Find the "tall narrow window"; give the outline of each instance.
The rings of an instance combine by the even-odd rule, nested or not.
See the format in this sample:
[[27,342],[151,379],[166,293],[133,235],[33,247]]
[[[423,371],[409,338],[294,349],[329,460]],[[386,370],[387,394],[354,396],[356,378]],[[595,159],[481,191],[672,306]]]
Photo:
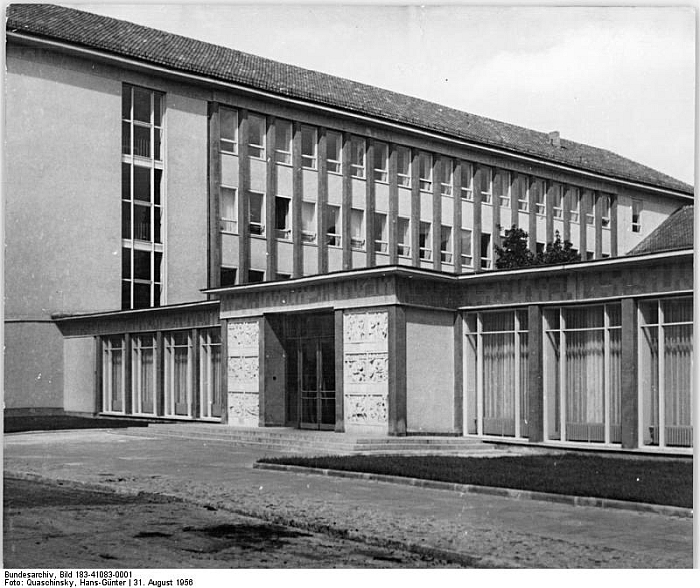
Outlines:
[[472,201],[473,197],[474,187],[473,168],[472,164],[466,162],[462,162],[461,167],[461,198],[468,201]]
[[326,134],[327,167],[329,173],[341,173],[342,165],[341,163],[342,159],[342,137],[340,133],[329,131]]
[[580,194],[578,189],[574,187],[568,187],[566,193],[568,199],[569,213],[569,217],[571,222],[579,223],[580,201]]
[[546,200],[545,184],[544,180],[540,179],[534,179],[529,189],[534,193],[535,210],[536,214],[541,215],[545,215],[546,209]]
[[356,249],[363,250],[365,246],[364,225],[364,210],[358,209],[351,209],[351,248]]
[[475,188],[481,195],[481,202],[489,205],[492,201],[492,195],[491,168],[483,166],[479,166],[476,171],[474,178]]
[[469,267],[473,267],[472,240],[472,231],[468,229],[461,229],[461,261],[463,266]]
[[448,196],[452,196],[453,192],[453,167],[452,160],[447,158],[442,158],[439,165],[440,173],[440,187],[441,195]]
[[581,211],[585,214],[586,224],[590,225],[594,225],[595,220],[594,207],[594,201],[595,195],[593,191],[587,190],[583,190],[583,197],[581,200],[581,207],[586,209]]
[[316,169],[317,165],[317,132],[315,128],[306,126],[301,126],[301,152],[302,166],[311,169]]
[[420,190],[425,191],[432,191],[433,166],[433,159],[432,154],[422,152],[419,156],[419,178]]
[[277,238],[287,240],[291,240],[291,217],[290,213],[291,203],[291,199],[286,197],[278,196],[275,199],[275,233]]
[[384,182],[388,182],[388,145],[384,143],[375,142],[373,146],[373,157],[374,161],[373,165],[374,169],[374,177],[375,181]]
[[364,139],[357,137],[352,137],[350,146],[351,148],[350,160],[351,166],[351,176],[359,178],[365,178],[365,161],[366,157],[365,148],[365,143]]
[[518,210],[524,212],[528,212],[529,206],[527,184],[527,176],[517,174],[512,184],[512,198],[515,203],[517,201]]
[[481,233],[481,245],[480,249],[481,259],[481,269],[490,269],[491,265],[491,235],[488,233]]
[[641,220],[642,213],[643,209],[643,204],[642,200],[634,199],[632,201],[632,232],[636,233],[640,233],[642,225]]
[[326,205],[326,232],[328,245],[340,247],[341,245],[341,220],[340,207],[333,205]]
[[411,240],[410,231],[410,222],[409,218],[397,217],[397,252],[399,256],[403,256],[405,257],[410,256],[410,244]]
[[501,170],[496,170],[493,179],[493,195],[497,198],[500,207],[510,207],[510,183],[509,172]]
[[274,124],[275,128],[275,158],[276,162],[290,165],[292,162],[292,123],[289,121],[277,119]]
[[552,209],[554,218],[563,218],[563,206],[562,189],[561,185],[557,184],[553,184],[551,192],[552,196]]
[[265,139],[266,133],[266,122],[265,117],[260,115],[250,114],[248,117],[248,131],[249,135],[248,139],[249,151],[249,156],[260,159],[265,159],[265,147],[266,143]]
[[316,203],[307,201],[302,201],[302,241],[312,243],[316,242]]
[[192,393],[192,355],[191,350],[192,344],[189,332],[183,331],[170,333],[165,338],[165,372],[164,376],[165,402],[165,416],[191,417]]
[[220,286],[230,286],[235,285],[236,281],[237,273],[237,268],[232,267],[228,267],[222,266],[220,269]]
[[220,151],[232,154],[237,154],[238,150],[238,114],[236,110],[230,108],[220,107]]
[[400,146],[396,148],[398,185],[404,187],[411,187],[411,150],[406,147]]
[[387,218],[386,213],[374,212],[374,220],[375,252],[388,253],[388,241]]
[[422,260],[432,260],[432,223],[421,220],[419,228],[419,255]]
[[125,381],[124,340],[122,336],[106,337],[102,341],[102,371],[103,375],[102,380],[103,393],[102,404],[102,412],[125,413]]
[[162,179],[164,167],[162,159],[161,139],[163,130],[163,93],[124,84],[122,98],[122,126],[123,130],[122,179],[122,309],[143,308],[161,305],[161,264],[163,249],[161,225],[162,211]]
[[249,192],[248,196],[249,214],[249,230],[251,235],[265,235],[264,216],[264,193]]
[[607,194],[599,194],[600,202],[602,228],[609,228],[610,224],[611,196]]
[[220,190],[220,231],[234,234],[238,232],[237,221],[237,190],[234,188],[230,188],[222,186]]
[[453,248],[452,231],[452,227],[443,225],[441,227],[441,261],[444,263],[452,263],[453,259]]
[[200,383],[199,387],[200,399],[200,418],[221,418],[222,395],[221,390],[222,365],[221,356],[221,337],[219,328],[202,329],[199,334],[200,340],[199,367]]
[[134,336],[132,342],[132,405],[134,414],[156,414],[156,396],[155,392],[156,366],[155,358],[156,340],[153,334]]

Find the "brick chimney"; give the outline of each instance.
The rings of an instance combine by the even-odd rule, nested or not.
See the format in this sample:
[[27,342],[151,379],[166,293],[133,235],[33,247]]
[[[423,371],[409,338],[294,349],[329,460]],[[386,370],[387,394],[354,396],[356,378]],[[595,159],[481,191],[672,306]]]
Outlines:
[[559,131],[553,131],[548,133],[548,137],[549,141],[550,144],[557,148],[560,148],[561,146],[560,134]]

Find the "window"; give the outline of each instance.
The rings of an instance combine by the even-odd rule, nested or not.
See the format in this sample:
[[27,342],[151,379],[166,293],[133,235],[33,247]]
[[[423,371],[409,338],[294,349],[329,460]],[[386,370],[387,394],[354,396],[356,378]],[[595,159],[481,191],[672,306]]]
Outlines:
[[341,247],[341,224],[340,207],[333,205],[327,205],[326,210],[326,225],[327,245],[334,246]]
[[410,244],[411,240],[410,229],[410,222],[409,218],[399,217],[397,219],[397,252],[399,256],[403,256],[405,257],[410,256]]
[[124,340],[122,336],[115,336],[113,337],[107,337],[102,339],[102,412],[125,413],[125,381]]
[[351,155],[350,159],[351,167],[351,176],[359,178],[365,178],[365,143],[364,139],[357,137],[352,137],[351,142]]
[[290,216],[291,199],[286,197],[278,196],[275,199],[275,233],[277,238],[288,240],[291,240],[291,214]]
[[522,175],[516,175],[512,185],[512,197],[514,202],[517,201],[519,211],[528,212],[529,206],[527,184],[527,177]]
[[332,173],[341,173],[342,165],[341,163],[342,159],[342,137],[340,133],[329,131],[326,134],[327,166],[328,171]]
[[237,269],[230,267],[223,267],[223,265],[220,269],[220,286],[222,287],[235,285],[236,281]]
[[429,222],[421,221],[419,228],[419,253],[420,259],[427,260],[432,260],[432,224]]
[[473,201],[473,196],[474,182],[472,165],[464,161],[461,165],[461,198],[468,201]]
[[266,122],[264,117],[259,115],[251,114],[248,117],[248,127],[249,139],[248,137],[249,155],[252,157],[260,159],[265,159],[265,148]]
[[287,273],[277,272],[276,275],[276,280],[286,280],[291,279],[291,274]]
[[493,195],[497,198],[500,207],[510,207],[510,176],[509,172],[501,170],[496,170],[493,179]]
[[387,215],[384,213],[374,212],[374,231],[375,243],[374,247],[376,252],[384,253],[388,253],[388,240],[387,219]]
[[156,396],[155,392],[156,370],[155,354],[156,346],[156,340],[153,334],[135,335],[132,340],[132,405],[134,414],[156,414]]
[[220,151],[236,155],[238,151],[238,114],[236,110],[224,107],[220,107]]
[[586,223],[589,225],[594,225],[595,219],[593,201],[594,203],[594,193],[589,190],[583,190],[583,197],[581,200],[581,204],[583,208],[585,205],[585,213]]
[[536,214],[541,215],[545,215],[546,211],[546,195],[545,184],[544,180],[538,179],[534,179],[531,185],[530,189],[534,192],[533,196],[535,204],[535,210]]
[[363,250],[365,246],[364,223],[364,211],[359,209],[351,209],[351,248],[356,249]]
[[237,224],[237,190],[234,188],[222,187],[220,189],[220,231],[228,233],[237,233],[238,229]]
[[388,182],[388,145],[384,143],[375,142],[373,146],[374,172],[374,177],[375,181],[384,182]]
[[488,233],[481,233],[481,246],[480,250],[481,258],[481,269],[490,269],[491,265],[491,235]]
[[441,227],[441,261],[444,263],[452,263],[453,257],[452,227],[443,225]]
[[640,441],[646,446],[671,447],[693,447],[693,395],[692,378],[693,356],[693,302],[691,297],[639,301],[639,395]]
[[463,266],[471,267],[473,266],[472,243],[472,231],[468,229],[461,229],[461,260]]
[[302,241],[312,243],[316,242],[316,205],[314,202],[302,201]]
[[249,230],[251,235],[265,235],[264,216],[264,194],[253,192],[249,192],[248,196],[249,212]]
[[420,190],[425,191],[432,191],[432,185],[433,167],[432,169],[433,159],[431,154],[423,152],[419,154],[419,182]]
[[643,208],[643,204],[642,200],[634,199],[632,201],[632,232],[636,233],[640,233],[642,225],[641,222],[641,216]]
[[552,210],[554,218],[563,218],[563,210],[562,187],[557,184],[553,184],[551,193],[552,195]]
[[265,272],[262,270],[249,269],[248,274],[248,283],[259,283],[264,281],[265,277]]
[[545,244],[541,242],[536,242],[536,253],[540,254],[544,253],[545,249]]
[[398,185],[404,187],[411,187],[411,149],[400,146],[396,148],[397,166],[397,175]]
[[578,189],[573,187],[568,187],[566,191],[566,196],[568,200],[569,204],[569,217],[571,222],[579,223],[580,199],[580,195]]
[[451,159],[442,158],[440,162],[440,183],[441,195],[448,196],[452,196],[453,192],[453,165]]
[[602,228],[609,228],[610,224],[611,196],[607,194],[600,194],[599,196],[600,202]]
[[161,263],[163,252],[161,226],[163,195],[162,177],[164,168],[161,153],[163,94],[142,88],[124,85],[122,91],[122,120],[123,136],[121,204],[122,212],[122,309],[145,308],[161,305]]
[[475,190],[481,195],[481,202],[487,204],[492,203],[491,169],[484,166],[479,166],[476,171],[474,177]]
[[315,128],[305,126],[301,126],[301,154],[302,166],[311,169],[316,169],[317,165],[317,132]]
[[292,122],[279,119],[274,122],[275,128],[275,162],[291,165],[292,163],[292,143],[293,139],[292,130]]
[[172,416],[191,417],[192,395],[192,344],[189,332],[183,331],[170,333],[165,336],[165,372],[164,377],[165,399],[165,416]]
[[212,418],[220,419],[221,415],[222,400],[221,385],[222,371],[221,348],[221,333],[219,327],[209,329],[202,329],[199,333],[200,348],[199,357],[199,368],[200,382],[199,386],[200,394],[200,417],[205,419]]
[[621,351],[622,347],[621,308],[619,303],[614,304],[581,306],[548,309],[544,311],[545,325],[545,392],[548,407],[546,422],[547,434],[549,439],[595,443],[621,443]]

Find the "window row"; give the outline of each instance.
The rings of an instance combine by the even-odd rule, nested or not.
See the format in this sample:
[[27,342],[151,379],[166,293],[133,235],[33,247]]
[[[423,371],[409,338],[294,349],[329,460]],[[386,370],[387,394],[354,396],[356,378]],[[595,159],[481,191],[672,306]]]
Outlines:
[[[570,222],[578,222],[583,215],[587,224],[594,224],[596,201],[600,206],[603,227],[609,227],[612,195],[546,181],[542,179],[482,165],[461,162],[461,199],[473,200],[476,193],[482,203],[508,207],[515,206],[519,211],[528,212],[532,196],[536,214],[546,215],[547,199],[551,200],[552,213],[555,218],[564,218],[564,203],[568,202]],[[420,191],[432,192],[435,181],[442,196],[454,196],[455,160],[423,151],[412,151],[410,147],[396,146],[396,164],[397,184],[410,189],[413,179],[412,169],[415,164]],[[367,161],[367,140],[353,135],[348,138],[349,172],[352,177],[367,178],[368,166],[376,182],[389,183],[389,144],[376,141],[372,142],[372,161]],[[274,161],[291,166],[294,128],[291,121],[276,119],[274,123]],[[267,159],[267,118],[257,114],[248,114],[248,151],[251,157]],[[238,112],[234,109],[221,107],[221,125],[220,149],[222,153],[238,154]],[[301,164],[305,168],[318,169],[318,130],[312,126],[300,125]],[[326,134],[326,165],[330,173],[342,173],[343,134],[328,130]],[[588,202],[588,210],[581,209]]]
[[[158,350],[158,338],[155,333],[133,335],[128,346],[126,337],[121,335],[102,338],[102,412],[113,414],[127,414],[141,416],[160,416],[178,418],[219,419],[221,415],[221,345],[219,328],[197,329],[196,334],[189,330],[164,333],[162,339],[162,348]],[[162,373],[158,366],[158,357],[162,357]]]

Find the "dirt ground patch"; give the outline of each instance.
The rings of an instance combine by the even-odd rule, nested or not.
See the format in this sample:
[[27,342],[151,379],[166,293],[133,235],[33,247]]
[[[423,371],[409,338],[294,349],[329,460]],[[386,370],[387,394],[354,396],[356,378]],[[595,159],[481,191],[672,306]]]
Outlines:
[[90,491],[20,480],[6,479],[4,485],[4,564],[6,568],[271,568],[394,568],[459,567],[440,560],[430,559],[405,551],[385,549],[269,523],[253,518],[182,503]]

